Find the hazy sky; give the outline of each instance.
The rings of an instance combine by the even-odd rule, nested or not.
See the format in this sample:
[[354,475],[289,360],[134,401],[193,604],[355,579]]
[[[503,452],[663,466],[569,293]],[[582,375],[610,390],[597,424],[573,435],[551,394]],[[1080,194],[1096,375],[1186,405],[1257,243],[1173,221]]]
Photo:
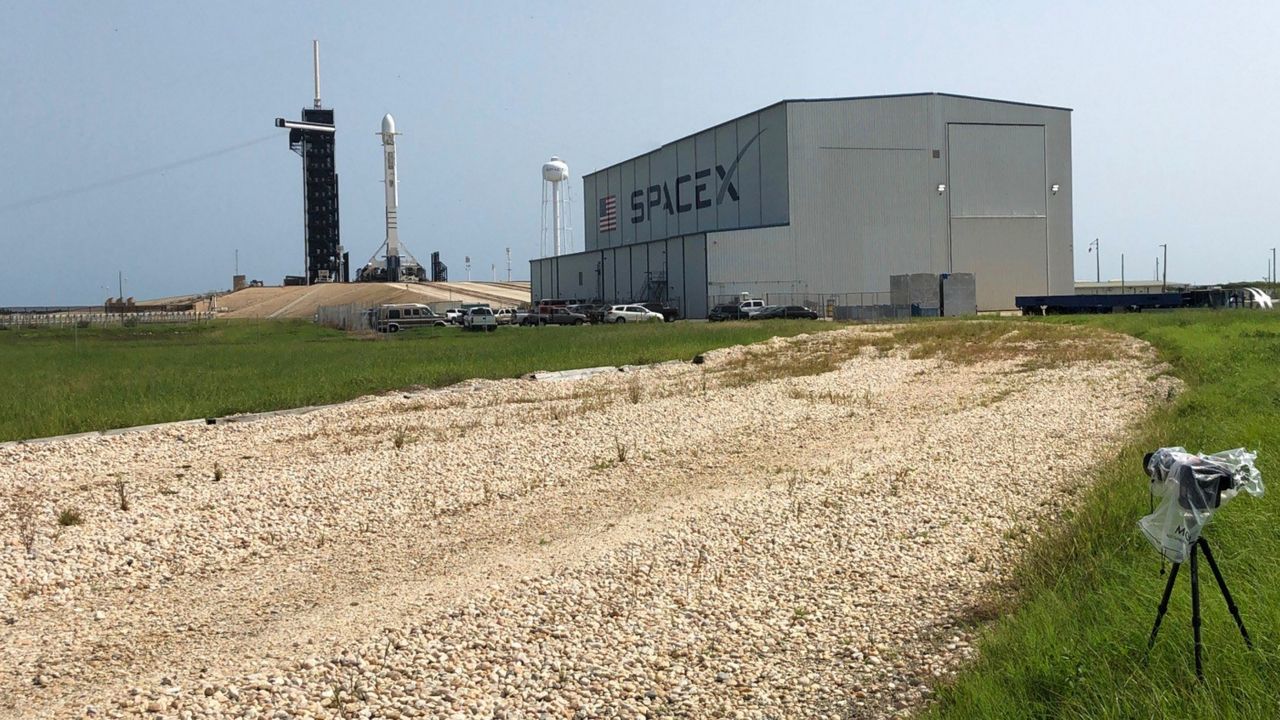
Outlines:
[[[384,237],[378,122],[389,111],[400,129],[401,238],[421,260],[440,249],[454,279],[464,278],[463,255],[471,255],[476,280],[505,274],[504,247],[512,248],[514,278],[525,278],[540,241],[540,164],[553,153],[569,162],[574,184],[574,244],[581,249],[581,175],[781,99],[938,91],[1073,107],[1075,277],[1093,279],[1094,263],[1086,243],[1100,236],[1104,277],[1118,277],[1120,252],[1126,253],[1128,278],[1151,277],[1159,243],[1169,243],[1169,278],[1202,282],[1262,278],[1276,236],[1278,144],[1268,140],[1280,111],[1277,3],[997,3],[511,2],[437,3],[7,2],[0,10],[0,305],[93,303],[116,291],[117,270],[124,270],[126,295],[146,298],[229,287],[237,248],[242,272],[271,284],[303,271],[301,163],[272,119],[294,116],[311,102],[310,40],[321,40],[322,97],[337,114],[342,236],[356,266],[368,260]],[[167,170],[106,183],[167,165]]]

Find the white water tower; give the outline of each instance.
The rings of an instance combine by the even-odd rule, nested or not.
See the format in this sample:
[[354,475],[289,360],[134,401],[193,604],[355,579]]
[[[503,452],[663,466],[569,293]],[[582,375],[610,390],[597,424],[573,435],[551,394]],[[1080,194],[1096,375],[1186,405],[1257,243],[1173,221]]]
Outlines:
[[543,186],[543,208],[542,253],[545,257],[547,246],[547,185],[550,185],[551,230],[552,240],[551,247],[552,255],[557,256],[561,254],[567,234],[568,202],[567,191],[562,195],[561,184],[568,180],[569,172],[567,164],[554,155],[549,161],[542,166]]

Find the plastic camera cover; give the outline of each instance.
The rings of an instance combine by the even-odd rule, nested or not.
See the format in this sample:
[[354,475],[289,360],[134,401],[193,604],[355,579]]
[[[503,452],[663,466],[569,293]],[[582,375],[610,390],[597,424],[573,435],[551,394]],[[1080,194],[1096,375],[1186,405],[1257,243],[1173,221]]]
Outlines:
[[1204,527],[1218,510],[1243,490],[1253,496],[1259,497],[1265,492],[1261,476],[1255,465],[1256,454],[1239,448],[1207,455],[1188,453],[1182,446],[1158,449],[1149,460],[1146,469],[1151,479],[1150,492],[1161,499],[1153,513],[1142,518],[1138,524],[1149,541],[1167,559],[1176,563],[1184,562]]

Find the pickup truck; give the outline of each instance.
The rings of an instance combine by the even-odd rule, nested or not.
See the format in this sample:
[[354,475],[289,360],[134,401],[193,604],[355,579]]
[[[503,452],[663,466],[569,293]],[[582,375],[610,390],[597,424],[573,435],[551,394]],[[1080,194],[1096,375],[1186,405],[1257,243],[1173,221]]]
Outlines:
[[669,306],[656,302],[649,302],[639,304],[643,307],[654,312],[661,314],[664,318],[664,322],[672,322],[679,319],[679,311],[676,307]]
[[521,325],[583,325],[588,321],[587,316],[581,313],[573,312],[564,307],[546,307],[544,312],[532,313],[521,319]]
[[479,331],[487,331],[491,332],[497,330],[497,322],[492,310],[488,307],[471,307],[463,317],[462,326],[464,330]]

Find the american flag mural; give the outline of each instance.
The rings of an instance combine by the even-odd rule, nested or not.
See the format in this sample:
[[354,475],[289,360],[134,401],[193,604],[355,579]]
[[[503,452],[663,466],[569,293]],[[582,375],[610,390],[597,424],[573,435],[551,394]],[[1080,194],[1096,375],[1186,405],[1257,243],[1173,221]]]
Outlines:
[[616,195],[609,195],[599,200],[599,209],[598,232],[608,232],[617,230],[618,226],[618,218],[617,199]]

